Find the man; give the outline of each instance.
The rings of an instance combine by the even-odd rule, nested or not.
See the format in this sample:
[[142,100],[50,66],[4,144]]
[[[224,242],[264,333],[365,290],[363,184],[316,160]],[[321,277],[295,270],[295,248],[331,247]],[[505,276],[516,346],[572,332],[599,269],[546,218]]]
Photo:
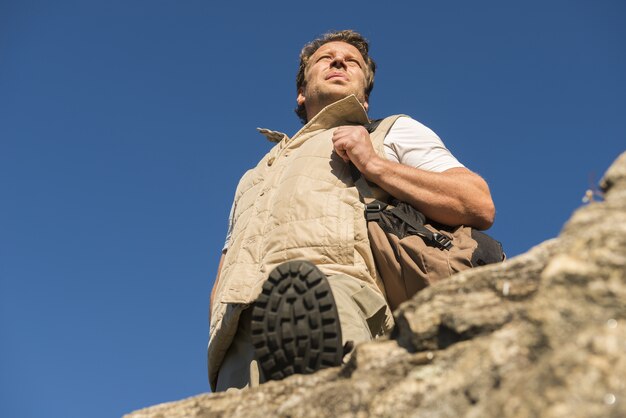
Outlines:
[[261,130],[276,146],[251,170],[243,176],[238,186],[231,214],[231,225],[211,297],[211,326],[208,356],[210,382],[214,390],[238,388],[338,364],[355,343],[370,340],[390,330],[393,321],[384,297],[384,290],[377,275],[368,239],[362,204],[350,174],[349,162],[354,164],[367,179],[395,198],[408,202],[431,219],[447,225],[468,225],[481,229],[490,228],[495,210],[486,182],[456,160],[432,131],[409,117],[387,118],[371,136],[363,126],[369,122],[367,111],[374,80],[375,62],[369,57],[367,40],[353,30],[330,33],[306,45],[301,53],[297,84],[297,113],[306,125],[292,137],[275,131]]

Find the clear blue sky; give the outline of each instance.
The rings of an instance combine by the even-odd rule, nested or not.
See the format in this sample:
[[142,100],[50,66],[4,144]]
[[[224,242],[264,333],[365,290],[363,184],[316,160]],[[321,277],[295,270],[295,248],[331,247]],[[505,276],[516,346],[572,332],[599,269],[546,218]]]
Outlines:
[[435,130],[458,159],[488,180],[498,209],[493,233],[512,257],[557,234],[591,184],[626,147],[626,4],[623,0],[495,1],[296,2],[122,1],[52,1],[0,0],[0,417],[114,417],[142,407],[207,391],[206,366],[208,300],[226,228],[226,220],[237,181],[271,146],[254,129],[259,126],[293,133],[301,126],[294,113],[297,55],[304,42],[330,29],[354,28],[370,39],[372,54],[380,66],[370,104],[372,118],[405,112]]

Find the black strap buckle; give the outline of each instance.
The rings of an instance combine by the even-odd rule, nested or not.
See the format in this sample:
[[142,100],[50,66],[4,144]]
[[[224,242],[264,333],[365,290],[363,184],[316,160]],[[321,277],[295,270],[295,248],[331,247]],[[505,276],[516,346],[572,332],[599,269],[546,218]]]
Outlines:
[[365,215],[366,221],[378,221],[380,218],[380,212],[384,209],[383,205],[379,202],[371,202],[373,203],[366,204],[365,207]]
[[437,233],[433,233],[433,240],[437,245],[438,246],[443,249],[448,250],[453,247],[452,241],[446,236],[442,234]]

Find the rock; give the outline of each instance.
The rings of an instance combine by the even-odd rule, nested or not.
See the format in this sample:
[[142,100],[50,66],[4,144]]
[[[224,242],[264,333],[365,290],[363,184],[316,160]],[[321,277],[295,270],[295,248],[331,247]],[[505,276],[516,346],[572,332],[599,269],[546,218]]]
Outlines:
[[578,209],[557,238],[538,245],[527,253],[498,265],[487,266],[460,273],[419,293],[395,312],[397,327],[389,338],[359,345],[348,363],[339,368],[327,369],[308,376],[295,376],[248,390],[204,395],[151,407],[129,414],[127,418],[219,417],[472,417],[626,417],[626,156],[624,152],[610,168],[601,183],[606,199]]

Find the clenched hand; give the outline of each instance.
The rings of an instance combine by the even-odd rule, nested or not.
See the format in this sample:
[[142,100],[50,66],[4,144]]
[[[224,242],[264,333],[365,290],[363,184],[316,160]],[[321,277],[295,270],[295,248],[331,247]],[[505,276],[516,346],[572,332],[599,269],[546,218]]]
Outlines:
[[380,158],[373,148],[369,134],[363,126],[341,126],[335,129],[332,139],[335,152],[346,162],[353,162],[360,172],[365,172],[367,164],[376,159]]

